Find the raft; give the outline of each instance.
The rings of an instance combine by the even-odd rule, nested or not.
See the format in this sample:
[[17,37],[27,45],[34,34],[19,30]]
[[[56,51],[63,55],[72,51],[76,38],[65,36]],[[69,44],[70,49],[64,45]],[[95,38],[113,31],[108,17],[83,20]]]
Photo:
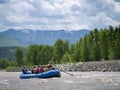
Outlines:
[[56,77],[60,77],[61,75],[59,70],[50,70],[45,72],[34,74],[33,75],[31,71],[29,71],[25,74],[23,73],[20,74],[20,79],[24,79],[35,78],[49,78]]

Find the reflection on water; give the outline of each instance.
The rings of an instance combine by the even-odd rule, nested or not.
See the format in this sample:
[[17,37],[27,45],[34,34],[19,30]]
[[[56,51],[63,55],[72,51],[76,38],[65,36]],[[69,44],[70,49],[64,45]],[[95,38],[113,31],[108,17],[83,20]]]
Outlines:
[[71,76],[63,72],[61,78],[57,78],[41,79],[34,78],[32,79],[19,79],[19,72],[0,72],[0,90],[120,90],[120,72],[69,72],[75,75],[73,76]]

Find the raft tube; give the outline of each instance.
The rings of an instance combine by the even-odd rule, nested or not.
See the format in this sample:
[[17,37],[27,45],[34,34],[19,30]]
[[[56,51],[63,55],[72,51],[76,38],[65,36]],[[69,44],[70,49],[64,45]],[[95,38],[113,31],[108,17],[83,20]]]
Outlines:
[[26,72],[28,73],[27,74],[21,73],[20,75],[20,79],[24,79],[35,78],[49,78],[56,77],[60,77],[61,75],[59,70],[50,70],[45,72],[34,74],[33,75],[31,71]]

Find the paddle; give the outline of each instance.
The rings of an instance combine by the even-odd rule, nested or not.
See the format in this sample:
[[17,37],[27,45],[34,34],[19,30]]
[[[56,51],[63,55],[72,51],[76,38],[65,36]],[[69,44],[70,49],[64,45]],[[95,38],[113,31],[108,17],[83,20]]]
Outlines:
[[56,68],[56,69],[60,70],[60,71],[72,76],[74,75],[63,70]]
[[[55,69],[58,69],[58,70],[63,72],[69,75],[73,76],[74,75],[63,70],[57,68],[54,66]],[[49,63],[51,64],[50,61]]]
[[69,75],[73,76],[73,74],[67,72],[62,70],[59,70]]

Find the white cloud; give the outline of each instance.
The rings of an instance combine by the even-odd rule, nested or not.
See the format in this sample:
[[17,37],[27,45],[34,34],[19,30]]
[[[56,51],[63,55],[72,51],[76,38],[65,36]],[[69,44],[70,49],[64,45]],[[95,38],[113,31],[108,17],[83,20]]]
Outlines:
[[119,13],[120,13],[120,3],[116,3],[115,6],[115,11]]
[[16,12],[20,12],[32,10],[34,10],[36,9],[32,6],[33,5],[25,1],[20,2],[20,0],[18,3],[14,3],[11,5],[10,5],[12,9],[16,11]]
[[[119,25],[119,22],[114,20],[106,15],[104,12],[100,12],[102,13],[97,13],[99,14],[94,17],[90,18],[90,22],[93,22],[88,24],[91,24],[89,26],[92,28],[96,28],[93,26],[96,26],[98,28],[103,28],[103,26],[106,27],[110,25],[117,26],[115,25]],[[92,23],[93,23],[93,24],[92,25]]]
[[119,2],[116,0],[92,0],[6,0],[2,0],[0,3],[0,21],[1,19],[0,26],[1,26],[0,29],[1,30],[8,28],[16,28],[35,29],[39,29],[43,30],[50,29],[58,30],[60,29],[71,30],[75,30],[84,28],[86,29],[103,28],[109,25],[111,25],[115,26],[120,24],[120,2]]

